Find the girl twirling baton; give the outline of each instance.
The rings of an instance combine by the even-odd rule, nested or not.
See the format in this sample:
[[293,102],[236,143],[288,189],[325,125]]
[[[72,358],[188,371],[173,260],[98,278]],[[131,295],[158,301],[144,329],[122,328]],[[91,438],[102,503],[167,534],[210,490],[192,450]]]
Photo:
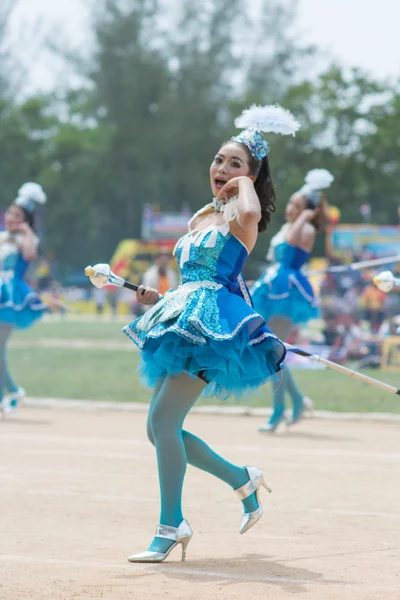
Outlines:
[[245,467],[232,464],[217,454],[202,440],[182,428],[184,420],[201,393],[223,398],[255,389],[269,379],[277,376],[285,356],[285,347],[271,332],[252,307],[250,297],[240,272],[257,239],[258,232],[267,229],[275,199],[267,155],[270,149],[263,137],[263,131],[294,135],[299,126],[291,114],[280,107],[254,107],[245,111],[235,124],[245,130],[221,146],[210,168],[211,189],[215,197],[213,202],[198,212],[189,223],[189,232],[176,245],[176,257],[182,276],[182,285],[175,291],[168,292],[160,301],[156,291],[139,288],[137,295],[139,302],[154,305],[146,314],[123,329],[142,351],[141,373],[154,389],[148,417],[148,437],[156,448],[161,496],[160,524],[147,551],[130,557],[130,562],[162,562],[176,545],[182,544],[184,560],[186,547],[192,536],[192,530],[183,516],[181,496],[187,462],[223,480],[235,491],[242,502],[244,512],[239,533],[244,533],[258,521],[263,511],[257,495],[262,484],[266,486],[262,472],[257,467]]

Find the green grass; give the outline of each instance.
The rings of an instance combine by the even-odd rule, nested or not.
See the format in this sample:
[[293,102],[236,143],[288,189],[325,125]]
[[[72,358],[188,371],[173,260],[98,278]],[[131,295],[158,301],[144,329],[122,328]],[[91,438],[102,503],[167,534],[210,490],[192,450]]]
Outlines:
[[29,349],[10,348],[10,364],[14,376],[20,385],[24,387],[31,396],[102,400],[112,400],[145,402],[149,400],[150,394],[148,389],[139,385],[139,377],[136,372],[139,356],[137,352],[109,351],[98,349],[91,350],[57,349],[38,348],[33,351]]
[[121,330],[123,326],[133,320],[128,316],[126,321],[91,321],[87,322],[83,321],[61,321],[57,322],[51,321],[43,321],[31,328],[26,330],[16,330],[13,334],[13,339],[21,341],[25,339],[30,341],[41,338],[61,338],[70,340],[78,338],[80,339],[95,340],[122,341],[126,339]]
[[[150,390],[140,384],[140,379],[135,370],[141,357],[138,352],[114,351],[101,350],[101,340],[124,340],[124,336],[120,333],[121,323],[100,322],[80,323],[66,321],[58,323],[41,323],[27,332],[16,332],[13,337],[19,340],[19,345],[9,350],[9,360],[12,371],[19,384],[23,386],[31,396],[102,400],[149,402]],[[358,412],[393,412],[400,413],[400,398],[351,378],[327,369],[328,370],[295,370],[294,374],[299,385],[304,393],[312,398],[317,409]],[[94,349],[21,348],[20,341],[40,339],[46,338],[77,338],[99,341],[99,347]],[[244,403],[254,406],[270,406],[271,402],[270,386],[268,385]],[[380,379],[396,386],[400,385],[400,373],[383,373],[378,370],[369,369],[362,372],[372,377]],[[208,404],[219,404],[215,399],[199,401]],[[234,400],[228,404],[238,404]]]

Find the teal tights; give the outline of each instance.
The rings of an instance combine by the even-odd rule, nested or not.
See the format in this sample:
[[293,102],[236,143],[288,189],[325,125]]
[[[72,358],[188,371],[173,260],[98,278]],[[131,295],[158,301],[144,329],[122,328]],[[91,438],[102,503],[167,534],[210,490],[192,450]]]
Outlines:
[[7,363],[7,343],[10,335],[12,331],[12,326],[3,322],[2,324],[0,321],[0,402],[2,401],[5,388],[8,392],[14,392],[18,390],[18,386],[13,379],[9,371]]
[[[183,429],[184,420],[206,384],[200,379],[194,379],[184,373],[176,377],[168,377],[161,381],[154,391],[149,410],[147,429],[148,438],[156,449],[161,501],[160,524],[178,527],[183,520],[182,507],[182,491],[187,463],[211,474],[225,482],[235,490],[250,480],[246,469],[229,462],[212,450],[203,440]],[[155,537],[149,547],[150,551],[165,552],[172,543],[167,540]],[[259,506],[254,494],[242,502],[245,512],[252,512]]]
[[[303,409],[303,395],[300,391],[293,377],[289,368],[285,365],[281,372],[281,377],[279,382],[272,382],[273,394],[273,411],[269,423],[274,426],[282,419],[285,411],[285,394],[288,393],[292,401],[293,407],[293,417],[295,418]],[[281,317],[274,317],[268,322],[268,326],[279,339],[286,342],[293,324],[289,319]]]

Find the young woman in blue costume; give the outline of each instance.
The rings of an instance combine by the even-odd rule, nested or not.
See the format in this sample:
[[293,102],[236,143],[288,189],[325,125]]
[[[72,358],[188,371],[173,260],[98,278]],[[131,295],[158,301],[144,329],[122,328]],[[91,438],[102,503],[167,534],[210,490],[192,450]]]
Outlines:
[[[31,261],[37,257],[38,245],[38,238],[34,231],[34,218],[36,205],[46,202],[46,196],[39,184],[29,182],[23,185],[18,192],[17,198],[8,208],[5,214],[5,231],[0,233],[0,409],[5,415],[15,410],[21,397],[25,395],[24,390],[15,383],[8,369],[6,354],[8,340],[14,328],[27,328],[40,318],[48,307],[42,302],[36,292],[31,289],[23,279]],[[8,390],[8,396],[3,396],[4,390]]]
[[[330,186],[334,177],[324,169],[314,169],[308,173],[303,187],[291,197],[285,211],[286,222],[272,240],[267,258],[274,263],[253,286],[251,292],[255,310],[267,321],[269,327],[279,339],[286,341],[293,326],[306,323],[319,315],[318,305],[311,285],[301,269],[307,261],[314,245],[317,232],[321,230],[325,217],[326,203],[322,190]],[[281,381],[272,383],[273,389],[273,410],[270,420],[258,429],[262,431],[274,431],[285,418],[285,392],[290,395],[293,405],[292,424],[298,422],[304,414],[304,410],[312,407],[312,401],[301,393],[287,365],[284,366]]]
[[240,533],[244,533],[258,521],[263,511],[258,499],[259,488],[266,483],[259,468],[238,466],[229,462],[215,452],[204,441],[182,428],[184,420],[201,393],[224,398],[253,390],[278,373],[285,356],[285,347],[269,330],[260,316],[254,310],[241,273],[242,268],[257,239],[258,232],[267,229],[275,199],[267,156],[269,148],[263,137],[263,131],[294,135],[299,126],[290,113],[279,107],[261,107],[253,106],[235,121],[236,126],[245,128],[240,134],[221,146],[210,168],[210,178],[214,201],[198,212],[189,223],[189,231],[177,244],[175,251],[183,282],[176,291],[170,291],[160,301],[156,291],[139,288],[137,295],[140,302],[154,305],[146,314],[123,329],[142,350],[141,373],[154,390],[149,411],[147,430],[149,439],[156,447],[161,500],[160,524],[147,551],[131,556],[130,562],[162,562],[177,545],[182,544],[182,560],[193,533],[182,512],[182,490],[187,463],[218,477],[235,490],[243,505],[243,515]]

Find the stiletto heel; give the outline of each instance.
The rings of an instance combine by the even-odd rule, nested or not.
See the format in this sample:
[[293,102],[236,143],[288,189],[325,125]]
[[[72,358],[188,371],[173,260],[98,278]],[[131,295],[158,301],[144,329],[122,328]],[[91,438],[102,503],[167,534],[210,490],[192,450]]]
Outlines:
[[182,550],[181,558],[182,562],[186,561],[186,553],[187,547],[191,539],[191,537],[187,538],[181,542]]
[[260,487],[263,486],[270,494],[272,491],[268,486],[265,481],[262,471],[255,467],[248,466],[246,467],[249,477],[249,481],[241,487],[235,490],[234,490],[241,500],[245,500],[253,494],[255,493],[256,499],[259,507],[254,511],[249,513],[244,512],[240,529],[240,534],[243,534],[249,530],[261,517],[264,512],[259,500],[259,495]]
[[156,537],[169,540],[173,542],[166,552],[164,553],[152,551],[147,551],[139,554],[133,555],[128,558],[128,561],[133,563],[137,562],[140,563],[147,562],[155,563],[162,562],[167,558],[174,548],[181,544],[182,550],[181,560],[186,561],[186,553],[187,547],[193,535],[193,532],[189,524],[186,520],[183,520],[178,528],[162,525],[158,525],[156,532]]
[[261,485],[270,493],[272,493],[272,489],[268,486],[265,480],[263,474],[262,476]]
[[289,423],[289,420],[285,413],[284,413],[276,417],[272,416],[270,420],[263,425],[258,428],[258,431],[263,432],[273,433],[280,429],[286,430]]

